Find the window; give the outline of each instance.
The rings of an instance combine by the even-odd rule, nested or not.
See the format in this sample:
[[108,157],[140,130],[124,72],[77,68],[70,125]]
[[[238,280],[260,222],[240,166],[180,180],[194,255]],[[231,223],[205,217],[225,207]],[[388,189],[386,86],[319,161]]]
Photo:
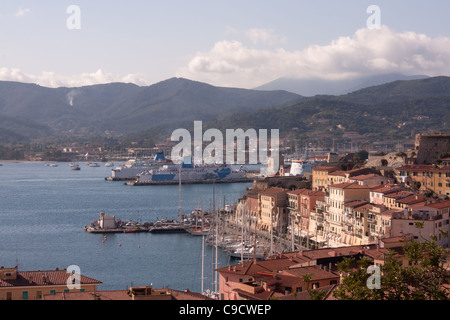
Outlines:
[[23,291],[22,294],[22,299],[27,300],[28,298],[28,291]]
[[317,282],[318,283],[313,283],[312,288],[312,289],[316,289],[319,288],[319,283]]
[[50,294],[54,295],[55,293],[56,295],[56,290],[50,290]]

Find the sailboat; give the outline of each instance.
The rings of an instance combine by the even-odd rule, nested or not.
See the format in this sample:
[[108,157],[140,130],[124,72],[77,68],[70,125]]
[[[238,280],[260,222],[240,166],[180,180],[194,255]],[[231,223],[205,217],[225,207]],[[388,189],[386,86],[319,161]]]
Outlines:
[[[193,213],[195,221],[195,225],[188,228],[186,231],[192,235],[197,236],[202,236],[209,235],[210,233],[210,228],[209,226],[205,226],[205,214],[204,210],[198,208],[193,211]],[[198,226],[199,214],[201,214],[201,226]]]

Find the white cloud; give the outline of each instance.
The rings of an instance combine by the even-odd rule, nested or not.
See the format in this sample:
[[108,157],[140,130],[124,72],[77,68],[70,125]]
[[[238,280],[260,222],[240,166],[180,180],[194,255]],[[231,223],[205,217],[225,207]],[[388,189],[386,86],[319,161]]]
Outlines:
[[138,85],[148,85],[147,81],[139,74],[130,74],[123,76],[119,76],[104,72],[100,69],[92,73],[84,73],[76,75],[66,76],[68,75],[60,75],[53,72],[44,72],[39,75],[27,74],[16,68],[0,68],[0,80],[5,81],[13,81],[29,83],[35,83],[47,87],[79,87],[89,85],[101,84],[115,82],[134,83]]
[[273,30],[259,29],[250,29],[246,31],[246,35],[254,44],[261,43],[270,45],[274,45],[286,43],[287,39],[287,38],[281,35],[276,34]]
[[15,15],[16,17],[20,17],[24,16],[32,11],[28,8],[23,9],[22,6]]
[[[341,37],[324,46],[312,45],[303,50],[295,51],[289,51],[282,49],[256,49],[248,46],[239,41],[226,40],[217,42],[209,52],[198,52],[185,67],[179,70],[177,76],[184,77],[217,85],[232,86],[251,88],[282,77],[312,79],[341,79],[373,74],[397,72],[407,74],[450,75],[450,38],[441,37],[437,38],[431,38],[425,35],[412,32],[397,33],[384,26],[380,29],[358,29],[353,36]],[[269,41],[270,37],[262,32],[252,32],[254,41]]]

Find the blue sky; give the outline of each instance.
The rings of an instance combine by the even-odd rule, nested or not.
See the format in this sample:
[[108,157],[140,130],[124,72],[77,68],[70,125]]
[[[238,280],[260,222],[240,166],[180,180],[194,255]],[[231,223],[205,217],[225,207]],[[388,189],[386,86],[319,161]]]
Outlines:
[[[357,0],[335,1],[264,1],[225,1],[188,0],[144,1],[64,1],[60,0],[20,1],[4,0],[0,5],[0,80],[35,82],[48,86],[70,86],[117,81],[132,82],[144,85],[155,83],[175,76],[179,76],[218,85],[252,88],[280,77],[323,78],[334,79],[357,76],[366,73],[379,73],[395,71],[403,73],[437,75],[450,75],[450,21],[450,2],[442,0],[424,1],[365,1]],[[381,30],[368,30],[366,22],[370,15],[366,11],[371,4],[380,7]],[[80,29],[69,30],[66,23],[71,15],[66,12],[70,4],[80,7]]]

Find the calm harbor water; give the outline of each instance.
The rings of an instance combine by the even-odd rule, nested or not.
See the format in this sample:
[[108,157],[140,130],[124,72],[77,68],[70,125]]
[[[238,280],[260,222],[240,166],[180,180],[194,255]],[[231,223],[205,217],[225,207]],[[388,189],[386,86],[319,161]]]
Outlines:
[[[72,265],[80,266],[81,274],[102,281],[99,290],[121,290],[132,286],[152,285],[157,288],[166,287],[179,290],[201,291],[201,269],[202,238],[186,234],[153,234],[147,233],[125,234],[109,234],[104,242],[104,235],[84,232],[83,227],[98,219],[100,210],[119,219],[149,222],[161,218],[176,219],[178,215],[179,201],[178,185],[168,186],[125,186],[123,182],[104,181],[105,177],[110,176],[111,167],[90,167],[80,162],[81,171],[71,170],[67,163],[58,163],[58,167],[45,166],[42,162],[4,162],[0,169],[0,265],[7,267],[19,266],[21,271],[62,269]],[[213,185],[182,185],[183,214],[188,214],[199,204],[208,210],[211,206],[213,195]],[[221,192],[227,203],[236,202],[244,193],[249,183],[215,184],[216,206]],[[214,249],[205,244],[204,289],[212,288],[215,258]],[[234,263],[225,253],[219,250],[218,268]]]

